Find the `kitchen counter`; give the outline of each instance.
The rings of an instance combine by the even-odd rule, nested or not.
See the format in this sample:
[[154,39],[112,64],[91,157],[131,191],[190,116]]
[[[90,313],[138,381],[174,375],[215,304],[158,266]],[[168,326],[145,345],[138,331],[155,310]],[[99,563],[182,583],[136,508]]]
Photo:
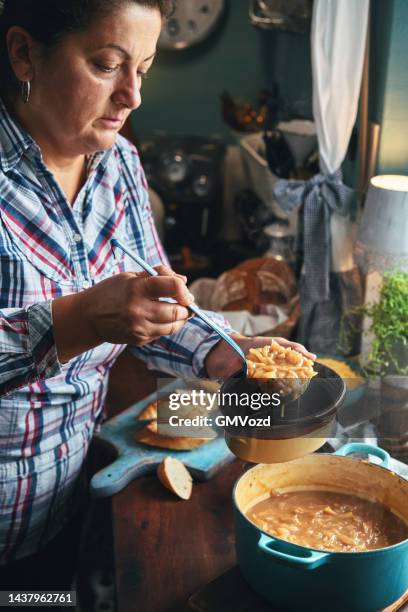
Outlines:
[[[179,500],[164,488],[155,476],[144,477],[132,483],[113,498],[113,518],[117,612],[192,612],[187,602],[188,598],[235,564],[234,535],[231,495],[234,483],[246,468],[247,464],[237,460],[223,469],[218,475],[208,482],[194,484],[192,497],[187,501]],[[383,612],[408,612],[408,603],[401,608],[392,606]]]
[[[155,475],[144,477],[133,482],[112,498],[112,511],[117,612],[192,612],[187,603],[189,597],[235,564],[234,533],[231,496],[234,483],[249,464],[236,460],[207,483],[194,483],[192,498],[187,501],[180,500],[164,488]],[[154,378],[150,373],[140,370],[140,376],[135,376],[134,358],[124,356],[119,377],[113,376],[111,388],[115,391],[110,394],[109,417],[153,392],[155,385]],[[399,612],[408,612],[406,603]],[[394,612],[397,608],[393,606],[386,610]],[[136,393],[134,380],[139,380]]]
[[225,468],[208,483],[195,483],[192,496],[188,501],[179,500],[162,486],[155,476],[145,477],[134,482],[113,498],[114,542],[117,596],[117,612],[181,612],[188,609],[187,604],[189,596],[235,564],[231,492],[235,481],[243,471],[245,463],[236,461]]
[[[117,612],[183,612],[188,610],[187,601],[190,595],[233,565],[235,561],[231,495],[234,482],[244,470],[245,464],[237,460],[223,469],[216,477],[205,483],[194,483],[192,498],[187,501],[179,500],[162,486],[154,475],[141,478],[133,482],[112,498],[112,511]],[[108,417],[113,416],[156,390],[155,376],[140,362],[126,351],[114,366],[111,376],[107,405]]]

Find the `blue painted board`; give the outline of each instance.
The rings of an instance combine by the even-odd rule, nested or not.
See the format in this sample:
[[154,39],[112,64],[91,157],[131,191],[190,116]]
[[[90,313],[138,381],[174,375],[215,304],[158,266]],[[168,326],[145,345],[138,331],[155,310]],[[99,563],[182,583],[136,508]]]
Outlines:
[[[130,482],[136,478],[155,471],[157,467],[166,456],[174,456],[184,463],[194,478],[198,480],[207,480],[213,477],[223,466],[232,461],[235,457],[229,450],[223,438],[219,437],[208,443],[191,451],[179,451],[150,447],[137,442],[134,438],[135,431],[144,427],[148,421],[138,421],[136,417],[146,406],[158,397],[155,392],[143,400],[135,404],[103,425],[98,437],[113,446],[118,454],[115,461],[95,474],[92,479],[90,485],[91,494],[95,497],[105,497],[113,495],[121,490]],[[182,380],[173,381],[167,388],[169,392],[183,384]]]

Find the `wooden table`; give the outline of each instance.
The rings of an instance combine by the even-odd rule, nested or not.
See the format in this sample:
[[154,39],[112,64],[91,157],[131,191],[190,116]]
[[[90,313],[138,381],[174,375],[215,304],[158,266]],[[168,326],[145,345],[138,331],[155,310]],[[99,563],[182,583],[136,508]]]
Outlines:
[[[235,564],[234,536],[231,494],[234,483],[248,465],[238,460],[225,468],[213,479],[205,483],[195,483],[191,499],[187,501],[178,500],[163,488],[155,476],[145,477],[133,483],[113,498],[113,518],[117,604],[117,612],[192,612],[187,603],[190,596]],[[385,612],[408,612],[408,606],[404,597],[404,606],[390,606]]]
[[191,499],[186,502],[178,499],[164,489],[155,476],[140,478],[113,498],[114,542],[118,612],[180,612],[185,609],[189,596],[234,564],[235,560],[231,495],[233,484],[244,469],[244,463],[235,461],[209,482],[195,484]]
[[[247,464],[237,460],[225,468],[212,480],[205,483],[195,483],[191,499],[187,501],[178,500],[160,484],[155,476],[145,477],[133,482],[112,498],[112,510],[117,598],[117,612],[191,612],[186,602],[191,595],[235,564],[235,557],[231,493],[234,483],[246,468]],[[154,377],[142,369],[136,375],[134,359],[124,354],[121,362],[120,375],[112,376],[109,412],[112,416],[153,391],[155,387]],[[135,393],[135,379],[140,382]],[[399,610],[408,612],[408,605]],[[392,606],[388,611],[393,612],[396,608]]]
[[[244,463],[237,461],[222,470],[220,474],[207,483],[195,483],[191,499],[186,502],[178,499],[164,489],[154,476],[142,478],[131,483],[122,491],[112,498],[112,511],[117,599],[117,612],[183,612],[183,605],[187,611],[187,600],[192,593],[235,564],[231,492],[235,481],[244,469]],[[115,365],[111,374],[107,406],[108,417],[112,417],[132,404],[156,390],[156,378],[141,362],[125,352]]]

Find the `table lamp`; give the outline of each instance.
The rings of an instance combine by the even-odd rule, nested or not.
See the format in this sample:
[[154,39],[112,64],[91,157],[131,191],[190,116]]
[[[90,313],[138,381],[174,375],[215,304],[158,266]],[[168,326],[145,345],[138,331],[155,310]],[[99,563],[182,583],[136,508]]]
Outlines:
[[[371,178],[355,248],[356,260],[366,277],[365,296],[365,303],[376,303],[380,294],[384,272],[408,271],[408,176],[394,175],[382,175]],[[376,430],[378,444],[395,456],[404,460],[408,460],[408,381],[406,376],[388,375],[378,382],[380,393],[377,409]],[[361,359],[363,363],[369,352],[373,336],[368,333],[371,320],[365,319],[363,325],[364,332],[362,339]]]
[[371,178],[363,213],[359,228],[355,249],[357,262],[364,273],[377,272],[381,274],[387,271],[395,270],[408,271],[408,176],[396,175],[381,175]]

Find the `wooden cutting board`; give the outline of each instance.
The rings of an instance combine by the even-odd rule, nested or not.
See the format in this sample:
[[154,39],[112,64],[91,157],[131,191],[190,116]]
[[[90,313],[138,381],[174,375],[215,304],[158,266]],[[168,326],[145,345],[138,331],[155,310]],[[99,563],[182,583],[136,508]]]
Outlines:
[[[190,451],[176,451],[151,447],[135,442],[134,435],[136,431],[145,426],[146,422],[137,420],[137,415],[150,403],[156,399],[156,392],[138,402],[103,425],[98,438],[112,446],[117,451],[117,457],[115,461],[95,474],[92,479],[90,485],[91,494],[96,497],[106,497],[115,494],[136,478],[155,471],[160,462],[167,456],[174,456],[184,463],[194,478],[204,481],[210,479],[226,464],[236,458],[229,450],[223,437],[219,437],[210,442]],[[176,380],[160,391],[171,391],[184,385],[183,381]]]
[[[191,610],[198,612],[224,612],[228,611],[241,612],[283,612],[279,609],[274,607],[252,590],[241,575],[238,566],[235,566],[214,580],[190,597],[188,604]],[[402,611],[404,604],[408,602],[408,591],[402,598],[381,612],[393,612]],[[328,610],[330,610],[330,605],[328,604]]]

